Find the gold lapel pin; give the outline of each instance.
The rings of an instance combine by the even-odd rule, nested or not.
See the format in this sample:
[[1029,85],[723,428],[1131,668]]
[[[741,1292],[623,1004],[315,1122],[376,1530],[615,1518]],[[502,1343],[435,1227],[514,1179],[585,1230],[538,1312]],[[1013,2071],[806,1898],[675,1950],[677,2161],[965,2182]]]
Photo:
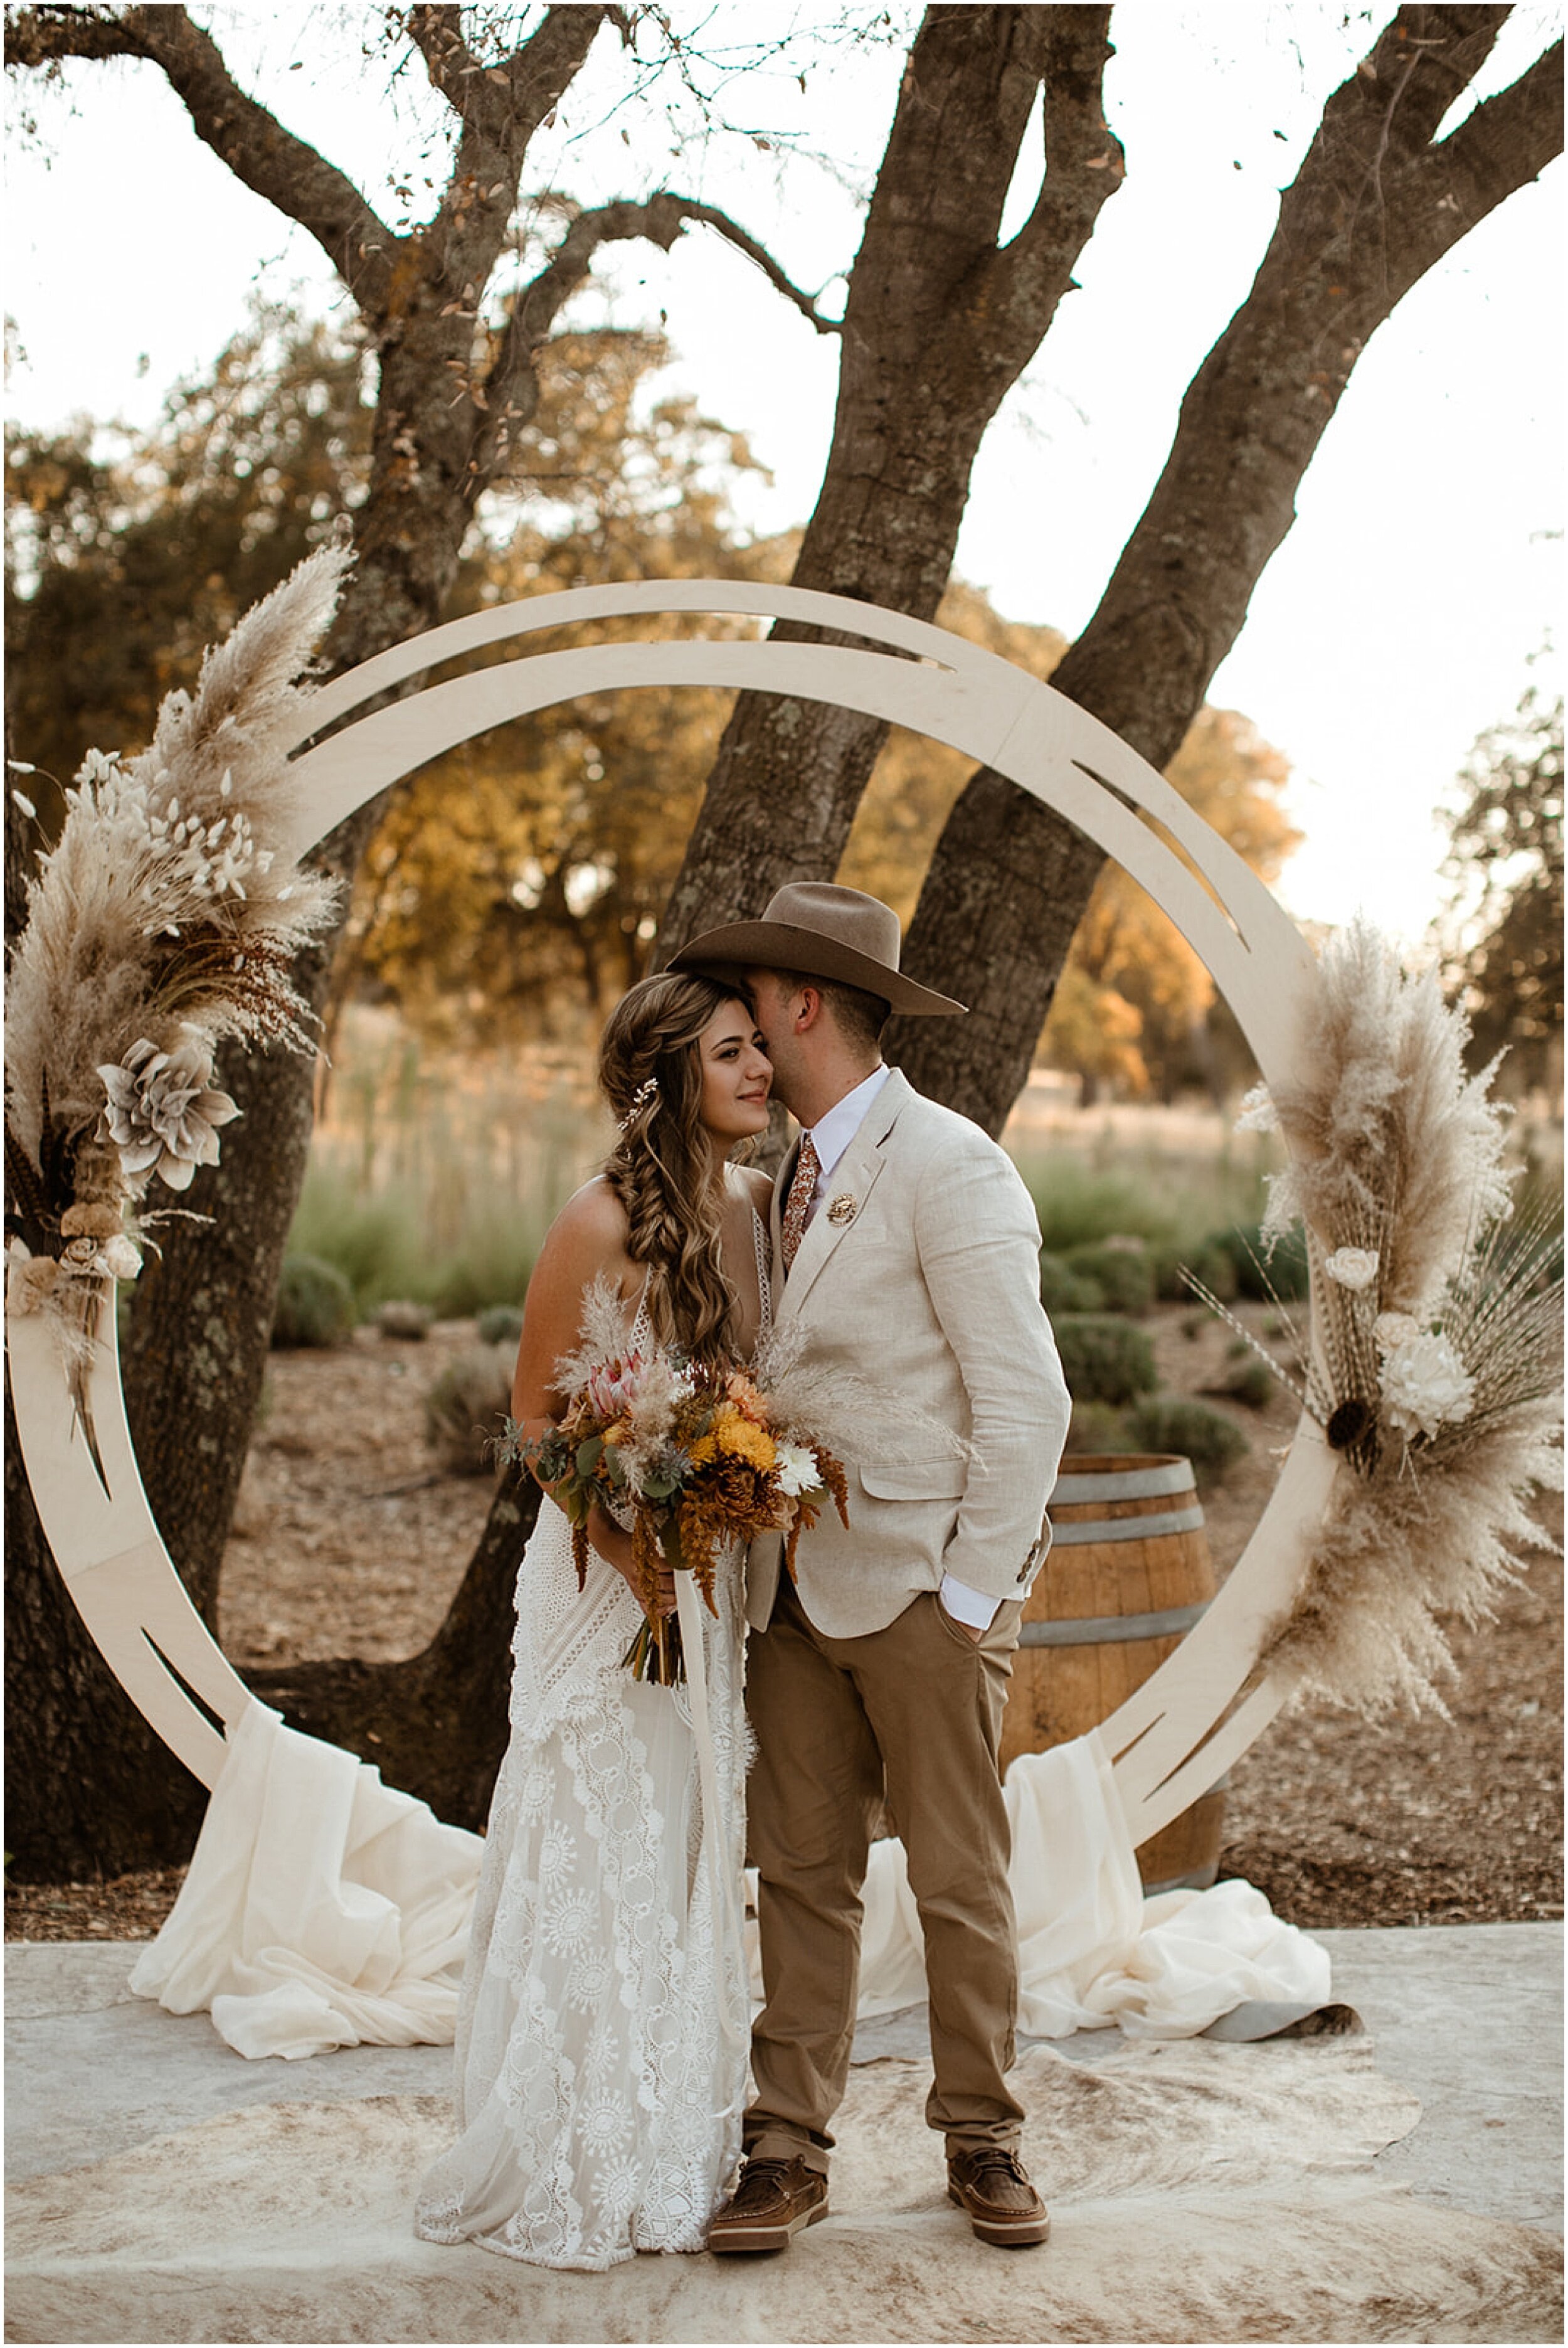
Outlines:
[[835,1226],[842,1227],[851,1222],[857,1213],[857,1200],[849,1193],[837,1194],[831,1201],[827,1210],[829,1221]]

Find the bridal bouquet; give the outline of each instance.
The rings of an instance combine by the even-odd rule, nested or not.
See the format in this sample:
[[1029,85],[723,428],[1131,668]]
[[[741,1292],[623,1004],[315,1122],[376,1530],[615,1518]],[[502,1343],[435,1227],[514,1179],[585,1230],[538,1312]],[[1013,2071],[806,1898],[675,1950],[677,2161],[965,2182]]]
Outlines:
[[[570,1520],[579,1589],[587,1575],[589,1516],[597,1505],[630,1530],[644,1604],[651,1602],[661,1566],[690,1572],[711,1612],[720,1551],[771,1529],[782,1532],[792,1575],[799,1537],[814,1526],[830,1496],[847,1526],[847,1485],[842,1463],[801,1418],[786,1395],[765,1392],[752,1372],[714,1368],[662,1347],[616,1351],[620,1307],[607,1288],[590,1294],[586,1345],[559,1366],[569,1406],[565,1418],[538,1438],[528,1440],[509,1418],[497,1449],[500,1459],[532,1468]],[[686,1677],[677,1621],[644,1621],[624,1660],[635,1677],[669,1686]]]

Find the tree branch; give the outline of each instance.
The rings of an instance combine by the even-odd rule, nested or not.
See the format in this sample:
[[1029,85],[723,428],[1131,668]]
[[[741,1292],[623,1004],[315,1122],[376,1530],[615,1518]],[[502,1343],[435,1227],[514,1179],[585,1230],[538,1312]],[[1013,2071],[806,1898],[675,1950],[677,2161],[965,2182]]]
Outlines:
[[710,226],[742,251],[821,333],[838,333],[837,323],[820,318],[810,297],[801,292],[750,234],[712,206],[661,190],[641,203],[625,201],[579,212],[541,272],[517,295],[506,332],[484,382],[482,404],[490,412],[469,469],[476,490],[497,467],[509,442],[527,426],[538,405],[538,387],[533,355],[571,294],[587,279],[595,252],[606,242],[644,238],[668,252],[689,222]]
[[129,37],[120,18],[107,10],[73,6],[46,6],[5,12],[5,63],[9,68],[52,69],[69,57],[100,60],[124,56],[139,56],[143,53]]
[[743,228],[716,207],[692,200],[671,199],[682,205],[683,219],[711,227],[751,261],[819,335],[834,335],[842,332],[842,322],[824,317],[817,310],[815,298],[795,286],[768,252]]
[[597,4],[551,7],[529,38],[497,64],[486,67],[475,57],[461,35],[461,9],[455,5],[415,5],[407,13],[406,28],[424,57],[432,81],[458,113],[466,134],[487,148],[521,158],[538,126],[558,103],[582,64],[608,12]]
[[344,174],[237,87],[217,46],[179,5],[132,6],[112,20],[94,11],[62,7],[20,10],[6,26],[10,61],[31,67],[46,66],[68,57],[137,57],[157,65],[185,105],[197,133],[245,184],[315,237],[365,314],[374,319],[384,304],[396,238]]
[[1110,6],[1058,5],[1040,11],[1047,19],[1042,70],[1045,172],[1031,214],[988,272],[988,298],[1010,300],[1022,294],[1033,303],[1040,282],[1072,263],[1089,236],[1102,204],[1125,175],[1123,149],[1105,120],[1102,98],[1103,69],[1114,52],[1107,36],[1112,14]]
[[465,79],[482,71],[462,35],[460,6],[455,5],[411,6],[405,19],[405,29],[425,59],[431,82],[461,116]]
[[1432,252],[1419,266],[1424,270],[1495,206],[1501,196],[1535,177],[1562,150],[1564,95],[1564,44],[1561,38],[1512,85],[1479,105],[1447,139],[1430,149],[1412,168],[1409,201],[1416,217],[1409,230],[1413,243],[1423,227]]
[[456,8],[415,8],[407,22],[436,84],[458,114],[462,128],[453,170],[423,241],[427,273],[454,299],[486,283],[502,249],[529,141],[582,67],[606,14],[601,5],[552,7],[528,40],[496,67],[481,67],[453,28]]

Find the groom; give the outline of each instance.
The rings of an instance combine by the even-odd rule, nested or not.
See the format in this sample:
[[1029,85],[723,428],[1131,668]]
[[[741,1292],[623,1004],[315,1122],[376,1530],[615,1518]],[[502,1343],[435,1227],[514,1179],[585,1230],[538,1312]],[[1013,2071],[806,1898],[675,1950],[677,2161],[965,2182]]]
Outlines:
[[792,1585],[775,1536],[753,1546],[749,1581],[748,1705],[761,1747],[748,1791],[766,2002],[753,2031],[754,2099],[744,2119],[745,2162],[737,2189],[710,2230],[714,2252],[775,2250],[827,2211],[828,2127],[846,2085],[856,2005],[862,1882],[884,1797],[903,1842],[924,1934],[935,2080],[926,2114],[945,2138],[949,2190],[981,2240],[1010,2247],[1046,2240],[1048,2215],[1017,2157],[1023,2113],[1008,2088],[1019,1986],[1008,1827],[997,1766],[1001,1718],[1025,1593],[1050,1544],[1046,1513],[1071,1407],[1040,1295],[1037,1223],[1028,1192],[1004,1152],[969,1121],[925,1098],[881,1059],[878,1038],[890,1013],[955,1015],[964,1007],[901,974],[897,917],[878,901],[841,886],[802,882],[777,891],[762,919],[703,934],[673,958],[672,968],[743,970],[781,1100],[804,1129],[775,1186],[773,1212],[775,1319],[799,1326],[803,1370],[848,1370],[962,1440],[911,1459],[850,1458],[850,1529],[827,1515],[801,1543]]

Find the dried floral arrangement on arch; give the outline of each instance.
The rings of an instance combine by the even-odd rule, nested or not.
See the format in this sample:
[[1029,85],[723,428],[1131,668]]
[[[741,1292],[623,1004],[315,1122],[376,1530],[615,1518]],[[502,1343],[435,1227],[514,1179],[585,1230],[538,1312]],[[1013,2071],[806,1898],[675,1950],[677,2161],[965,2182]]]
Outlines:
[[285,745],[295,736],[302,675],[333,617],[350,554],[335,546],[312,555],[205,657],[195,693],[171,692],[161,705],[152,742],[137,758],[90,751],[67,795],[65,824],[28,888],[28,921],[10,970],[5,1053],[8,1310],[46,1313],[56,1327],[78,1407],[105,1281],[135,1278],[157,1222],[183,1209],[145,1204],[153,1182],[182,1194],[199,1165],[219,1159],[219,1129],[239,1112],[213,1082],[215,1048],[226,1038],[311,1052],[313,1015],[292,979],[295,955],[331,924],[338,885],[301,868],[297,856],[312,836],[306,811],[297,806]]
[[1443,1709],[1435,1684],[1453,1669],[1440,1618],[1477,1622],[1501,1583],[1517,1576],[1516,1551],[1544,1538],[1524,1505],[1533,1490],[1562,1484],[1563,1248],[1561,1215],[1538,1209],[1515,1220],[1504,1154],[1505,1110],[1490,1097],[1494,1066],[1471,1077],[1462,1062],[1469,1025],[1461,1010],[1444,1005],[1434,973],[1407,975],[1378,932],[1358,922],[1328,942],[1307,1012],[1296,1082],[1271,1096],[1259,1086],[1243,1106],[1243,1128],[1281,1130],[1291,1155],[1271,1181],[1265,1248],[1301,1223],[1313,1272],[1314,1319],[1293,1377],[1191,1273],[1188,1283],[1269,1362],[1346,1461],[1289,1611],[1265,1645],[1256,1669],[1284,1681],[1290,1702],[1316,1696],[1374,1715],[1397,1704]]

